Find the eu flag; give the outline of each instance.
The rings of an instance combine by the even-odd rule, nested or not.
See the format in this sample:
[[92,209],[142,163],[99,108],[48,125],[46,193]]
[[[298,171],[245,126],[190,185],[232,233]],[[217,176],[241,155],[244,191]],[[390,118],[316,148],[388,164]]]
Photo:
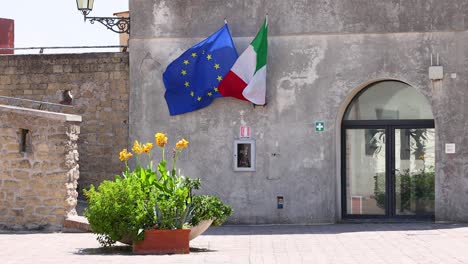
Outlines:
[[222,97],[218,90],[218,86],[222,79],[227,74],[238,57],[234,44],[226,23],[223,27],[206,39],[187,50],[183,54],[168,65],[163,75],[163,79],[166,90],[165,97],[169,109],[170,115],[176,115],[200,109],[209,105],[216,97]]

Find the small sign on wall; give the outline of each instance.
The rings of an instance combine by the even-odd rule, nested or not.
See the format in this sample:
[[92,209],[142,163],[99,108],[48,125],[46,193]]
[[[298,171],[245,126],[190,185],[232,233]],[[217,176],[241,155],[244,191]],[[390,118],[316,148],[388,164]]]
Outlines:
[[325,122],[323,121],[316,121],[315,124],[315,131],[318,132],[324,132],[325,130]]
[[241,127],[240,125],[239,137],[242,138],[250,138],[251,136],[251,129],[250,127],[246,125],[242,125]]
[[446,143],[445,146],[445,153],[448,154],[455,154],[456,152],[456,147],[455,143]]

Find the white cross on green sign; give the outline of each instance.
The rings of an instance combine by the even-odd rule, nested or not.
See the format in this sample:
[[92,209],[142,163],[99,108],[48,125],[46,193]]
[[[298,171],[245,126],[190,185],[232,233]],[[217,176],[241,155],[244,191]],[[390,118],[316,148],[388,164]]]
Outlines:
[[315,131],[318,132],[324,132],[325,128],[325,122],[321,121],[316,121],[315,124]]

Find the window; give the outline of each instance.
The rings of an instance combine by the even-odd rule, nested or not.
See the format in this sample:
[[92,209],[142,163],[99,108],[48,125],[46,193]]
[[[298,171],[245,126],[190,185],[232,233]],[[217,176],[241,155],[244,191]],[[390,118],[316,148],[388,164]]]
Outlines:
[[399,81],[383,81],[372,84],[358,94],[349,105],[343,120],[377,120],[428,119],[433,119],[433,117],[430,105],[426,98],[415,89],[407,84]]
[[20,144],[19,148],[20,152],[27,152],[29,148],[28,139],[29,130],[27,129],[20,129],[19,133],[20,139]]

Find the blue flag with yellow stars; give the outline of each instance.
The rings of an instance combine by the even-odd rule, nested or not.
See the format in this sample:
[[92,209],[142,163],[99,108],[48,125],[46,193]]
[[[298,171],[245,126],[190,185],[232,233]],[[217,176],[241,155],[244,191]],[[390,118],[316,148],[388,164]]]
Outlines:
[[216,97],[222,97],[218,90],[218,86],[224,76],[228,73],[238,57],[232,38],[226,23],[223,27],[206,39],[187,50],[183,54],[168,65],[163,75],[163,79],[166,90],[165,94],[165,98],[171,115],[181,114],[200,109],[209,105]]

